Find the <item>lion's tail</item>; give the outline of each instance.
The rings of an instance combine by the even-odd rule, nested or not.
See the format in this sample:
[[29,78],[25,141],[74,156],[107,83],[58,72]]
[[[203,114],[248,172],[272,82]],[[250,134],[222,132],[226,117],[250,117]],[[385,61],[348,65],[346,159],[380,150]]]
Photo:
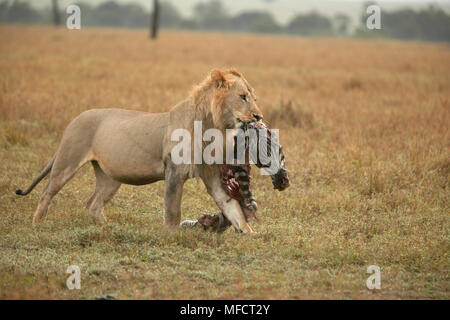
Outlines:
[[24,191],[23,191],[20,189],[16,190],[16,192],[14,192],[18,195],[24,196],[30,193],[37,184],[49,173],[54,163],[55,159],[56,156],[53,156],[53,157],[47,165],[42,171],[39,175],[28,188]]

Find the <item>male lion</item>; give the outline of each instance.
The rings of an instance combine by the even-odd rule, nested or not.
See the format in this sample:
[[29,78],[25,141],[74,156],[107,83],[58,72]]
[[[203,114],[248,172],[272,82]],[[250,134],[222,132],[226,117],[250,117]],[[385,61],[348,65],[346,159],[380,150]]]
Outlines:
[[247,223],[238,201],[229,197],[222,187],[220,173],[220,165],[192,164],[175,165],[171,159],[171,151],[176,142],[170,141],[171,133],[176,129],[184,128],[192,132],[195,120],[202,121],[203,129],[216,128],[221,130],[237,128],[243,123],[262,119],[263,115],[257,106],[254,92],[242,74],[234,70],[215,70],[199,85],[195,87],[187,99],[177,104],[169,113],[151,113],[117,109],[94,109],[83,112],[71,122],[65,130],[59,147],[52,159],[26,191],[16,190],[17,195],[27,195],[50,171],[50,179],[39,201],[33,220],[33,224],[37,223],[46,213],[51,200],[85,163],[90,161],[93,165],[96,178],[95,192],[87,203],[90,213],[96,223],[103,223],[106,219],[103,213],[103,205],[110,200],[122,184],[141,185],[148,184],[165,179],[165,211],[164,222],[167,227],[176,228],[180,225],[183,183],[190,177],[200,177],[221,211],[236,229],[248,234],[255,233]]

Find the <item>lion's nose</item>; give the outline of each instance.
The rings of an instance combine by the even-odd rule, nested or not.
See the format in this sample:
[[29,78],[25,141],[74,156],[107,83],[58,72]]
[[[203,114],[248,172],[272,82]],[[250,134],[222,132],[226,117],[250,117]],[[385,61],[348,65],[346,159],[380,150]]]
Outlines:
[[263,117],[262,116],[257,114],[253,114],[253,116],[256,120],[257,121],[261,120]]

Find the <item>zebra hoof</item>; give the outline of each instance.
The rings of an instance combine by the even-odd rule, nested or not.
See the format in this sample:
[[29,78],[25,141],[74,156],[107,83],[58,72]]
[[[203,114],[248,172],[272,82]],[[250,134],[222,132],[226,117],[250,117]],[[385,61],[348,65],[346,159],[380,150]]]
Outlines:
[[194,227],[199,223],[198,220],[186,220],[182,222],[181,221],[180,226],[182,228],[192,228]]

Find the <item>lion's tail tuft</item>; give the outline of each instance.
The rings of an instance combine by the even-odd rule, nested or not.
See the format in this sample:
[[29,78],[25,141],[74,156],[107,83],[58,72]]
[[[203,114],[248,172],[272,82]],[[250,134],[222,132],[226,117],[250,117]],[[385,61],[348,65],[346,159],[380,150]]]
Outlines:
[[27,190],[23,191],[21,189],[17,189],[15,193],[16,193],[16,195],[24,196],[31,192],[36,185],[50,172],[52,167],[55,160],[55,155],[42,171],[40,174],[33,182],[28,188]]

